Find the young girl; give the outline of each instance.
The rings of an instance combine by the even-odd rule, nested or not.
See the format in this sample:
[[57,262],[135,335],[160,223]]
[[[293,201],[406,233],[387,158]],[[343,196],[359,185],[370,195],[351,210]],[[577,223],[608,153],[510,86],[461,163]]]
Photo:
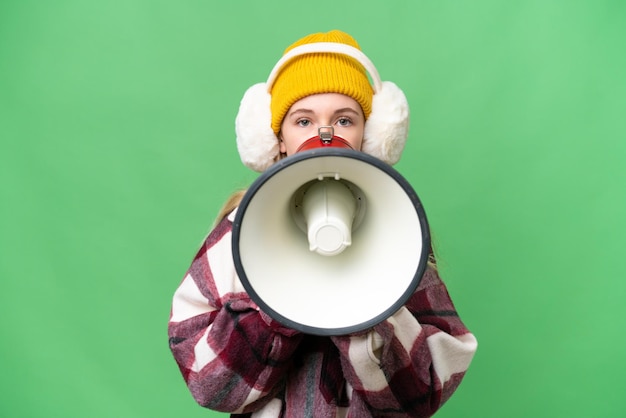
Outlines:
[[[268,316],[250,299],[237,276],[231,251],[232,224],[241,196],[240,192],[231,198],[218,218],[217,225],[204,242],[174,296],[169,327],[169,345],[192,395],[201,406],[239,416],[256,417],[425,417],[433,415],[455,391],[465,374],[477,347],[476,340],[460,320],[434,264],[430,263],[415,292],[400,310],[371,329],[349,335],[333,336],[308,335],[287,327]],[[392,164],[398,161],[406,139],[408,124],[408,107],[403,94],[393,83],[379,81],[377,73],[352,37],[340,31],[308,35],[289,47],[266,83],[251,86],[242,100],[236,123],[238,149],[245,165],[261,172],[280,159],[295,154],[302,143],[318,134],[319,127],[329,127],[350,146]]]

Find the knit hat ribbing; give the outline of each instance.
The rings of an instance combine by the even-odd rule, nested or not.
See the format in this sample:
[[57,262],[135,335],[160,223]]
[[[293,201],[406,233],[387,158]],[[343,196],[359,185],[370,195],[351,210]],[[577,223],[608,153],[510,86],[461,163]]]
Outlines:
[[[291,106],[299,100],[310,95],[322,93],[339,93],[351,97],[360,104],[366,119],[371,114],[373,91],[366,72],[362,65],[353,58],[343,55],[331,53],[316,53],[299,56],[292,60],[281,69],[271,89],[271,126],[274,133],[278,134],[283,118]],[[334,30],[326,33],[317,33],[309,35],[297,41],[286,49],[285,53],[298,46],[311,43],[324,42],[334,42],[346,44],[359,49],[358,43],[349,35],[341,31]]]

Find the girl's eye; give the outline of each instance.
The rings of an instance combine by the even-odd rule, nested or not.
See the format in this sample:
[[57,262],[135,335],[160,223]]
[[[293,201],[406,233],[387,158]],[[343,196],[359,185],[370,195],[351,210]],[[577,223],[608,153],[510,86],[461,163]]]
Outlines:
[[338,125],[344,127],[350,126],[352,123],[350,119],[348,118],[339,118],[337,122]]
[[311,123],[310,120],[306,119],[301,119],[297,121],[298,126],[302,127],[306,127],[310,126]]

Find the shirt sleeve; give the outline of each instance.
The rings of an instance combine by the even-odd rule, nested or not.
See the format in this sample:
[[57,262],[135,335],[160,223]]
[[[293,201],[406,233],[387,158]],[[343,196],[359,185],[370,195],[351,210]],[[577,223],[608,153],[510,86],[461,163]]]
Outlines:
[[356,335],[332,337],[340,352],[345,376],[357,397],[364,403],[374,416],[384,413],[388,416],[411,416],[428,417],[433,415],[455,391],[469,366],[477,347],[477,341],[460,320],[447,291],[436,270],[429,266],[416,291],[405,305],[391,317],[377,325],[368,332]]
[[283,326],[263,314],[245,292],[235,272],[231,249],[232,214],[214,229],[204,242],[174,295],[168,329],[170,348],[193,397],[202,406],[219,411],[235,413],[245,413],[257,409],[268,402],[284,388],[285,371],[289,368],[291,358],[301,339],[301,334]]

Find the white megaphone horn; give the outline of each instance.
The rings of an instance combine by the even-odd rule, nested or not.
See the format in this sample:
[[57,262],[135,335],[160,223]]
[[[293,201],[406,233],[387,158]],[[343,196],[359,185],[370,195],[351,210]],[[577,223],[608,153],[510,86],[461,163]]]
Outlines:
[[347,142],[333,135],[331,129],[305,142],[296,153],[277,162],[258,177],[245,194],[235,216],[232,233],[232,251],[237,274],[252,300],[269,316],[287,326],[305,333],[320,335],[342,335],[365,330],[389,317],[405,304],[417,287],[426,268],[430,249],[430,235],[424,210],[416,193],[407,181],[391,166],[369,155],[352,149]]

